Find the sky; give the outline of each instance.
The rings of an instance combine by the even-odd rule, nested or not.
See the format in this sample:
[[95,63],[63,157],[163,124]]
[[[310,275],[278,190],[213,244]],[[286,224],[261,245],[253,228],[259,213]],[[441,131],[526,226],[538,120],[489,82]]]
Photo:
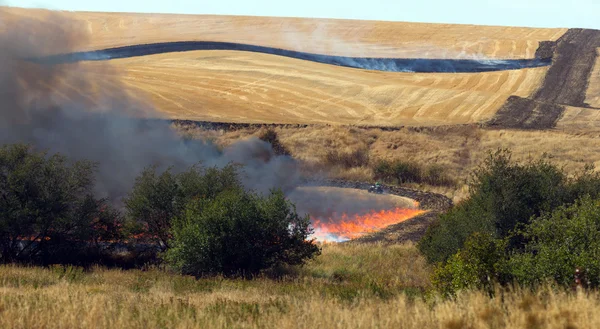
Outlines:
[[195,0],[69,0],[0,0],[5,5],[21,7],[34,7],[58,10],[120,12],[204,14],[266,16],[333,18],[418,22],[537,27],[587,28],[600,29],[600,0],[366,0],[362,1],[352,0],[287,0]]

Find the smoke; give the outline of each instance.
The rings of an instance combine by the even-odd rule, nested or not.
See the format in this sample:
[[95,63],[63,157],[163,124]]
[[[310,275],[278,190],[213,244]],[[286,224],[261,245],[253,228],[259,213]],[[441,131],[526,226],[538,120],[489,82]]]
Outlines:
[[351,195],[349,189],[331,188],[323,190],[317,188],[303,187],[295,189],[288,194],[289,199],[294,203],[299,213],[303,214],[308,213],[317,218],[324,219],[334,219],[338,218],[343,214],[354,216],[360,216],[365,215],[374,210],[389,210],[397,207],[408,208],[415,207],[407,202],[400,203],[392,198],[384,198],[380,196],[370,195],[362,195],[355,193]]
[[[332,54],[342,56],[361,57],[413,58],[430,59],[467,60],[489,65],[506,65],[506,61],[484,55],[482,49],[490,46],[494,47],[497,41],[483,36],[476,41],[458,41],[454,43],[452,48],[447,48],[421,40],[408,41],[399,46],[395,46],[378,43],[365,42],[369,35],[378,33],[377,31],[372,31],[366,28],[353,30],[352,33],[345,33],[341,37],[341,32],[332,28],[326,23],[312,24],[301,29],[297,24],[287,23],[282,27],[282,42],[287,48],[305,52],[313,52],[317,49],[324,54]],[[412,72],[410,68],[400,67],[395,63],[391,62],[386,63],[382,62],[378,63],[368,63],[377,70],[400,72]],[[360,66],[365,64],[355,62],[351,59],[347,59],[347,65],[354,66]],[[373,56],[374,53],[384,54],[382,56]],[[377,28],[374,22],[371,29]]]
[[268,143],[255,138],[242,141],[222,150],[207,141],[183,141],[166,120],[147,120],[143,118],[160,118],[160,114],[148,104],[129,95],[127,87],[112,74],[106,74],[113,70],[109,63],[76,63],[55,65],[36,63],[26,60],[55,54],[75,51],[90,42],[79,23],[69,21],[56,12],[43,12],[34,18],[13,15],[0,9],[0,26],[11,26],[0,31],[0,143],[26,142],[52,153],[59,152],[75,160],[88,159],[98,163],[97,190],[99,195],[117,202],[130,190],[136,177],[145,166],[156,165],[162,170],[172,165],[175,169],[183,169],[200,162],[208,166],[221,166],[231,162],[243,163],[243,181],[246,187],[262,192],[275,187],[289,190],[297,184],[299,177],[296,163],[289,157],[276,156]]
[[37,148],[64,154],[75,160],[86,159],[99,163],[96,184],[98,196],[110,198],[117,207],[133,185],[135,179],[146,166],[157,165],[159,170],[172,166],[179,171],[199,162],[207,166],[222,166],[232,162],[243,164],[243,182],[246,187],[263,193],[272,188],[281,188],[296,205],[299,213],[325,218],[345,213],[349,215],[364,214],[371,210],[394,209],[398,204],[373,197],[361,198],[348,191],[326,191],[299,189],[300,177],[299,164],[290,157],[274,155],[271,145],[254,137],[240,141],[222,150],[210,142],[201,140],[184,140],[172,129],[168,120],[147,120],[162,117],[150,104],[129,94],[127,86],[120,81],[109,62],[77,62],[66,64],[54,64],[28,61],[28,59],[73,52],[85,46],[90,41],[79,23],[66,20],[59,13],[50,12],[34,18],[16,17],[0,10],[0,26],[11,26],[0,31],[0,143],[29,142]]

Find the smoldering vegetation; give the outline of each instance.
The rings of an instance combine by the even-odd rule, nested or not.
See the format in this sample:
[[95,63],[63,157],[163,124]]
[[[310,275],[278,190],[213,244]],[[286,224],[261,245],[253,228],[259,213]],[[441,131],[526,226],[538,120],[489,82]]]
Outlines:
[[527,68],[547,66],[551,64],[551,59],[544,58],[499,60],[495,59],[437,59],[415,58],[382,58],[356,57],[325,55],[247,44],[225,42],[203,41],[179,41],[117,47],[94,51],[69,53],[51,56],[41,60],[56,63],[65,63],[83,61],[99,61],[120,58],[125,58],[173,52],[205,50],[229,50],[254,52],[286,57],[326,64],[361,69],[394,72],[407,72],[430,73],[438,72],[451,73],[462,73],[485,72],[522,69]]

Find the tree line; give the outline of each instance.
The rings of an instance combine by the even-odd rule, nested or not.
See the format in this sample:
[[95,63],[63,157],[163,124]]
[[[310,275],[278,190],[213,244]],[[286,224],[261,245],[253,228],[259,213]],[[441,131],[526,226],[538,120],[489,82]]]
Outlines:
[[264,195],[244,188],[240,179],[241,168],[233,163],[221,168],[195,165],[182,172],[174,172],[172,167],[160,173],[155,166],[146,167],[136,179],[132,189],[124,199],[124,209],[117,209],[105,198],[96,197],[94,191],[97,164],[86,160],[72,161],[64,155],[38,151],[28,144],[11,144],[0,147],[0,263],[52,264],[138,266],[148,262],[164,263],[182,273],[199,276],[212,274],[239,275],[250,276],[282,264],[302,264],[321,251],[308,237],[312,232],[309,216],[300,216],[281,191],[275,189]]

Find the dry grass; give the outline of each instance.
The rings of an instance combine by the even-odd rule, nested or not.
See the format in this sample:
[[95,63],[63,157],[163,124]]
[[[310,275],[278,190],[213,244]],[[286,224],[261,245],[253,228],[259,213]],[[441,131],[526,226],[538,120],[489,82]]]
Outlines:
[[597,328],[600,324],[600,295],[596,292],[577,294],[546,289],[534,293],[521,290],[502,293],[502,298],[491,298],[480,292],[463,293],[454,301],[425,296],[417,291],[428,286],[427,278],[429,270],[412,245],[386,247],[369,245],[343,246],[326,245],[323,254],[293,279],[280,280],[262,279],[250,281],[211,278],[197,280],[152,270],[147,272],[133,271],[97,270],[85,274],[74,271],[64,275],[64,271],[6,266],[0,267],[0,328],[272,328],[438,328],[443,329],[482,328]]
[[[530,158],[539,158],[546,152],[553,163],[564,167],[567,172],[573,173],[581,169],[589,162],[600,168],[600,134],[596,132],[580,132],[558,129],[547,131],[485,130],[470,126],[463,127],[439,128],[417,131],[410,129],[404,129],[396,131],[383,131],[379,129],[365,129],[350,127],[276,128],[280,140],[294,157],[302,161],[307,172],[316,173],[322,172],[338,178],[355,178],[362,181],[369,181],[373,176],[372,167],[366,166],[347,170],[341,167],[326,168],[324,159],[330,150],[342,150],[349,153],[355,150],[368,149],[370,161],[374,163],[380,159],[394,160],[396,159],[407,160],[426,165],[438,164],[446,168],[450,177],[459,183],[457,187],[447,187],[413,186],[446,194],[457,201],[466,196],[465,182],[469,174],[484,158],[488,151],[500,148],[510,148],[513,152],[513,159],[520,161]],[[198,138],[207,136],[221,144],[228,144],[236,140],[256,133],[256,129],[243,129],[230,132],[192,129],[187,131]]]

